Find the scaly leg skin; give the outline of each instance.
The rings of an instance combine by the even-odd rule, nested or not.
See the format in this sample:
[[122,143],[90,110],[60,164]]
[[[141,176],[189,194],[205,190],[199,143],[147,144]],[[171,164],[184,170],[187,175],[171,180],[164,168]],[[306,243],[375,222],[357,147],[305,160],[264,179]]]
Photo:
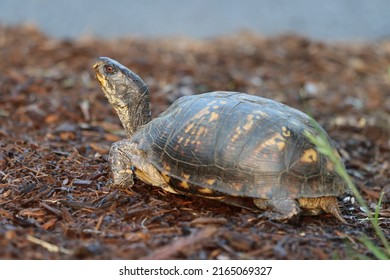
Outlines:
[[330,213],[334,215],[338,220],[345,224],[349,224],[348,223],[342,216],[338,205],[337,198],[335,197],[323,197],[320,202],[321,206],[321,207],[326,213]]
[[306,198],[302,198],[298,199],[301,208],[303,208],[305,212],[312,215],[316,215],[322,213],[320,212],[330,213],[340,221],[345,224],[349,224],[347,222],[342,216],[338,205],[337,198],[333,196],[328,196],[328,197]]
[[298,217],[301,212],[301,210],[296,200],[291,198],[285,198],[278,198],[266,199],[254,198],[254,204],[261,210],[263,210],[259,217],[263,217],[280,222],[287,222],[289,221],[294,222]]
[[136,176],[143,181],[148,184],[161,187],[169,191],[174,192],[167,184],[161,174],[148,160],[147,152],[139,149],[138,144],[129,139],[124,139],[113,144],[110,151],[109,160],[113,177],[113,187],[122,188],[132,187],[134,184],[134,176]]
[[113,178],[113,182],[112,185],[117,188],[124,188],[133,187],[134,183],[133,165],[131,159],[127,153],[130,145],[132,141],[126,139],[113,143],[110,151],[108,160],[109,162]]

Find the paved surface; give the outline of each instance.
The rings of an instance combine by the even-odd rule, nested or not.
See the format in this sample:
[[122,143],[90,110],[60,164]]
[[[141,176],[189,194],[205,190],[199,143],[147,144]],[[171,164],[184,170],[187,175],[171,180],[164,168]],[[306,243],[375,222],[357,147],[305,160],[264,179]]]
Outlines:
[[335,40],[370,40],[386,38],[390,38],[390,1],[386,0],[302,0],[298,1],[284,0],[200,0],[196,1],[170,0],[153,0],[135,1],[117,0],[113,1],[101,0],[90,1],[82,0],[55,1],[43,0],[16,1],[11,0],[0,0],[0,22],[11,24],[23,22],[34,22],[50,35],[60,37],[76,37],[86,34],[91,34],[104,37],[114,37],[130,35],[137,36],[152,36],[156,37],[180,35],[195,37],[211,37],[246,29],[267,35],[290,31],[309,36],[316,39]]

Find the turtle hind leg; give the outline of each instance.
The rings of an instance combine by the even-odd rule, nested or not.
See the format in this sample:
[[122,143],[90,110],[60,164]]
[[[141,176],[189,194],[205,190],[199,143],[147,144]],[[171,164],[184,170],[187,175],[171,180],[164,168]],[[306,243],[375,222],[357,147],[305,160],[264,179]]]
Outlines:
[[322,209],[327,213],[329,213],[336,217],[339,221],[345,224],[349,224],[348,223],[343,217],[341,214],[340,209],[338,205],[337,198],[333,196],[328,196],[330,197],[324,197],[320,198],[320,204]]
[[266,199],[254,198],[253,201],[256,206],[261,210],[263,210],[262,214],[260,214],[260,217],[266,217],[266,218],[280,222],[292,222],[296,221],[301,212],[301,210],[296,200],[291,198],[283,197],[285,198],[278,198]]
[[299,201],[300,206],[304,209],[304,212],[313,215],[317,215],[323,212],[332,214],[335,217],[341,222],[345,224],[349,224],[348,223],[342,216],[338,205],[337,198],[334,196],[325,196],[327,197],[309,198],[302,198],[298,199]]

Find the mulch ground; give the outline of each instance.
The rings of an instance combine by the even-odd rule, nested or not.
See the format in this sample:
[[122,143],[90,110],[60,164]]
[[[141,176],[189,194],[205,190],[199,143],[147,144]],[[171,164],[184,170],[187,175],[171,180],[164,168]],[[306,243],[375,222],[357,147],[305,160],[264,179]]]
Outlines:
[[246,33],[201,41],[184,38],[154,39],[127,38],[112,40],[85,38],[73,41],[49,38],[33,27],[14,27],[0,26],[0,259],[353,259],[373,256],[360,240],[363,235],[381,247],[364,210],[348,195],[339,199],[341,210],[349,225],[342,224],[330,215],[305,216],[296,224],[283,224],[257,218],[255,213],[204,199],[170,194],[138,181],[132,189],[123,191],[110,188],[110,172],[106,160],[111,143],[125,137],[118,119],[99,88],[91,68],[98,56],[109,56],[128,66],[144,78],[150,87],[153,116],[158,115],[180,96],[216,90],[240,91],[271,98],[310,113],[328,132],[337,143],[348,172],[371,208],[376,208],[380,194],[384,192],[379,217],[380,227],[390,239],[390,73],[390,41],[365,44],[328,44],[293,35],[266,38]]

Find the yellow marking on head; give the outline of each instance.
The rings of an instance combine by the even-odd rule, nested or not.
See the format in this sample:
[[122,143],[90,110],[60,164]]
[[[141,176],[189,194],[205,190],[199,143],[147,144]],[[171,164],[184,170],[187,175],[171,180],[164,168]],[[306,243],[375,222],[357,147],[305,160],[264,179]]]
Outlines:
[[290,137],[291,135],[291,131],[287,129],[288,128],[283,126],[282,129],[282,133],[284,137]]
[[206,182],[207,184],[212,185],[218,180],[214,179],[207,179]]
[[206,194],[212,194],[213,192],[214,191],[208,188],[200,188],[198,189],[197,189],[199,193]]
[[303,150],[303,154],[300,159],[302,162],[309,163],[316,162],[317,160],[317,152],[313,149],[312,148],[304,151]]
[[219,114],[215,112],[211,112],[211,115],[209,120],[210,122],[215,121],[219,118]]
[[178,143],[180,143],[184,140],[183,136],[179,138]]
[[100,83],[102,87],[106,88],[106,86],[107,82],[105,78],[99,74],[96,74],[96,77],[99,82]]
[[190,188],[189,184],[187,183],[189,182],[183,181],[178,184],[178,185],[183,188],[188,189]]
[[255,115],[251,114],[247,116],[247,122],[243,127],[244,130],[247,131],[248,131],[253,127],[254,123],[253,118],[254,120],[254,116]]
[[192,130],[195,124],[196,123],[192,123],[187,126],[185,128],[184,132],[187,133]]

